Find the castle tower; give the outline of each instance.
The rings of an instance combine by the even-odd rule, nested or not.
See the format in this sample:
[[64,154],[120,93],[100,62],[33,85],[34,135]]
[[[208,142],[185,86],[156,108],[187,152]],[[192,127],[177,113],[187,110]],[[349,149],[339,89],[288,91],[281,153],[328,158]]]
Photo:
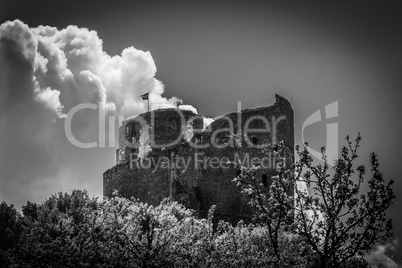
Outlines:
[[289,149],[293,157],[294,151],[294,113],[290,103],[283,97],[276,95],[275,104],[255,109],[248,109],[227,114],[214,121],[204,129],[202,116],[197,115],[190,111],[184,111],[176,109],[164,109],[144,113],[130,120],[125,121],[119,130],[119,148],[116,152],[116,165],[103,174],[103,190],[104,196],[111,196],[113,191],[117,190],[119,194],[127,198],[134,197],[141,201],[156,205],[164,198],[170,197],[197,211],[199,216],[205,217],[211,205],[218,205],[215,212],[218,218],[233,221],[250,218],[252,211],[247,203],[248,201],[232,181],[239,173],[239,162],[243,165],[260,164],[262,171],[262,183],[269,188],[268,178],[275,173],[275,162],[271,153],[276,144],[281,140]]

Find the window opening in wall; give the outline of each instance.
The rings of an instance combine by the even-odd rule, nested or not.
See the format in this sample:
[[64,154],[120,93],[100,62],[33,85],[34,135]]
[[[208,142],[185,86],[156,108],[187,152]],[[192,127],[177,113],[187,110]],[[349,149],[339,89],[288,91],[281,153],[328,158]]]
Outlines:
[[258,145],[258,138],[254,136],[250,138],[252,139],[251,140],[252,144],[257,145]]
[[265,187],[268,187],[268,176],[266,174],[262,174],[262,182]]

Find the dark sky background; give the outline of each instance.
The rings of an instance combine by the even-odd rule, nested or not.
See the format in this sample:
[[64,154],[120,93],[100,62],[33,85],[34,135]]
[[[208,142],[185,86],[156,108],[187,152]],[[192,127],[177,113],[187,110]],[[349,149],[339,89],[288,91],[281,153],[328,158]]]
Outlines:
[[[123,49],[132,46],[139,50],[150,51],[157,68],[156,78],[164,83],[165,89],[163,96],[169,98],[174,96],[197,108],[198,112],[208,117],[215,117],[235,110],[237,101],[241,101],[243,108],[261,107],[272,103],[276,92],[292,101],[295,111],[295,123],[296,143],[301,144],[302,124],[313,113],[338,100],[339,117],[320,122],[305,128],[304,137],[317,150],[326,143],[326,123],[339,122],[339,145],[345,145],[344,138],[349,133],[353,138],[360,132],[363,139],[359,156],[361,162],[367,164],[370,152],[378,152],[381,169],[386,179],[395,179],[396,200],[389,214],[394,221],[395,238],[402,239],[402,214],[399,206],[402,200],[402,183],[399,176],[402,129],[401,125],[402,45],[402,17],[397,2],[334,2],[329,3],[300,1],[230,2],[213,3],[200,1],[139,1],[63,1],[13,1],[0,1],[0,24],[9,20],[19,19],[30,27],[45,25],[56,27],[60,30],[70,25],[75,25],[96,31],[103,44],[103,50],[111,56],[120,55]],[[0,174],[1,183],[0,198],[20,206],[28,200],[39,202],[52,193],[77,188],[86,188],[91,194],[102,195],[102,172],[115,164],[114,148],[92,149],[85,150],[66,145],[65,133],[57,129],[51,133],[63,140],[55,142],[49,138],[49,144],[42,147],[32,146],[16,141],[5,143],[5,137],[13,137],[13,132],[3,130],[12,128],[10,119],[15,112],[17,121],[25,116],[16,105],[8,109],[22,92],[16,92],[16,98],[10,98],[0,112],[10,115],[0,123],[0,138],[9,158],[13,160],[14,165],[0,164],[8,176]],[[48,158],[35,157],[39,150],[57,150],[57,145],[52,143],[62,144],[63,151]],[[64,119],[58,119],[52,124],[59,129]],[[36,183],[34,179],[40,175],[47,178]],[[12,173],[11,168],[25,170]]]

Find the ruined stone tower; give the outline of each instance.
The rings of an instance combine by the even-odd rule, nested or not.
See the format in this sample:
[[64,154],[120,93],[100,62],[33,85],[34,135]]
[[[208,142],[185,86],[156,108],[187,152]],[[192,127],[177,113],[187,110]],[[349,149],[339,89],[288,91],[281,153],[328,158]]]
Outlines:
[[[276,95],[275,103],[269,106],[255,109],[247,109],[227,114],[214,121],[208,126],[203,126],[203,117],[190,111],[174,109],[162,109],[144,113],[132,119],[125,121],[119,130],[119,148],[116,152],[116,165],[103,173],[103,196],[111,196],[113,191],[117,190],[119,194],[127,198],[134,197],[141,201],[156,205],[164,198],[169,197],[180,202],[193,209],[202,217],[206,216],[207,212],[212,205],[217,205],[215,212],[218,218],[231,221],[250,218],[251,210],[246,199],[232,181],[239,173],[239,162],[243,165],[260,165],[262,170],[262,182],[269,188],[268,177],[274,173],[275,164],[269,151],[273,149],[278,142],[282,141],[290,150],[293,157],[294,139],[294,114],[291,104],[283,97]],[[260,149],[261,147],[268,148],[268,152]]]

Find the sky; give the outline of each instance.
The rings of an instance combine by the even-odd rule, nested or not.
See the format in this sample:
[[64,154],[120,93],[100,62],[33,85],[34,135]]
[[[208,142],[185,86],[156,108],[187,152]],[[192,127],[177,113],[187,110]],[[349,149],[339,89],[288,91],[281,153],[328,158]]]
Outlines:
[[[398,206],[402,201],[402,184],[399,178],[400,139],[402,135],[401,116],[402,22],[397,3],[344,2],[274,1],[255,2],[157,1],[33,1],[5,0],[0,3],[0,199],[20,207],[28,201],[40,202],[52,193],[74,189],[87,189],[89,193],[98,196],[102,196],[102,173],[115,164],[115,147],[106,141],[105,148],[82,149],[75,146],[68,140],[64,127],[69,111],[78,104],[105,102],[106,116],[121,115],[126,118],[145,111],[146,104],[139,96],[149,91],[151,102],[162,103],[168,107],[176,104],[190,105],[206,117],[212,118],[236,110],[236,104],[240,101],[243,109],[272,105],[276,92],[292,102],[295,113],[295,139],[297,145],[309,140],[311,148],[317,150],[327,142],[327,124],[338,123],[338,146],[345,145],[345,136],[349,134],[353,139],[360,131],[362,138],[359,161],[367,166],[370,152],[376,152],[379,157],[380,167],[386,180],[395,179],[394,189],[397,197],[389,214],[393,219],[395,236],[389,241],[402,240],[402,215]],[[99,143],[98,111],[88,109],[75,113],[71,131],[79,141]],[[335,102],[339,105],[337,117],[325,119],[325,107]],[[318,110],[324,119],[303,129],[303,123]],[[400,256],[402,249],[393,243],[390,247],[396,247]]]

